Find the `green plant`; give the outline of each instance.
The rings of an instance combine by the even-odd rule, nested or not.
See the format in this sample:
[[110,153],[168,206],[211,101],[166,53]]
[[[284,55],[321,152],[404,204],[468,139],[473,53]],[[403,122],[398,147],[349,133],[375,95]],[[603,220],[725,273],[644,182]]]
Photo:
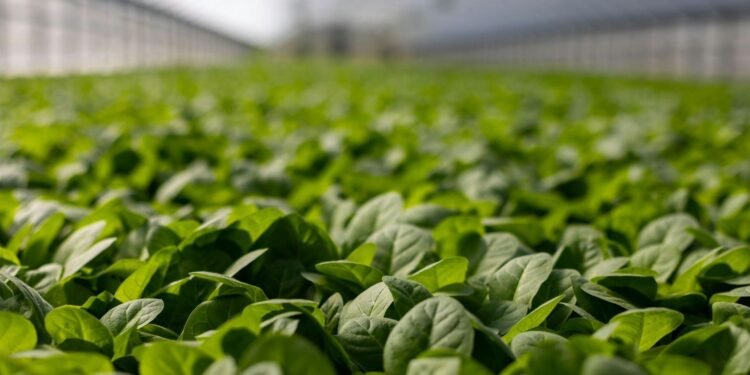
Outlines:
[[110,76],[12,80],[0,86],[0,374],[92,373],[193,374],[326,374],[358,372],[476,374],[745,374],[750,372],[750,191],[746,151],[750,145],[750,103],[746,87],[558,75],[538,75],[443,67],[330,65],[259,62],[249,66],[208,70],[170,70]]

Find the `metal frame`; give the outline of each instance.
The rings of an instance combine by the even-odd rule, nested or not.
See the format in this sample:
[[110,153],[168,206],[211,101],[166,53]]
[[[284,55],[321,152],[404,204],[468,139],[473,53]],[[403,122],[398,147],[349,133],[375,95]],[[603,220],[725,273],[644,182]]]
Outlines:
[[[211,29],[174,9],[168,9],[134,0],[0,0],[0,75],[57,74],[106,71],[181,64],[205,64],[222,62],[248,54],[254,48],[246,42]],[[31,35],[18,35],[17,30],[23,30]],[[19,48],[19,39],[28,41]],[[20,38],[13,43],[11,38]]]

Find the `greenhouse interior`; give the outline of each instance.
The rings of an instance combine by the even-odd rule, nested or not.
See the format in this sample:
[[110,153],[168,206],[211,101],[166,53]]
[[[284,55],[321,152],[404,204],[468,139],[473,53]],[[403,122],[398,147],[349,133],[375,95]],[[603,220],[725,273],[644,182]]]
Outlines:
[[750,375],[750,1],[735,0],[0,0],[0,375],[95,374],[192,375],[476,374],[527,375]]

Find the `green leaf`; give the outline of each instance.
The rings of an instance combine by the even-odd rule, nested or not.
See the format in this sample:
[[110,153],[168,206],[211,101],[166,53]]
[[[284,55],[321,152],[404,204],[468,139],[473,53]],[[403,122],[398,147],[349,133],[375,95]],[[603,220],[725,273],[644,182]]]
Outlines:
[[515,336],[511,342],[511,348],[513,353],[516,357],[520,357],[525,353],[534,348],[548,342],[558,342],[563,343],[567,340],[563,337],[552,332],[540,331],[526,331]]
[[[481,248],[483,244],[481,240],[481,235],[485,232],[479,217],[473,216],[465,215],[450,217],[441,222],[432,232],[438,248],[439,253],[441,257],[460,256],[458,255],[467,256],[467,258],[479,258],[468,256],[467,252],[466,239],[478,239],[480,250],[478,255],[487,250]],[[476,262],[480,259],[472,259],[472,263]]]
[[648,304],[656,298],[657,290],[657,283],[653,276],[637,274],[623,273],[616,273],[592,278],[592,281],[607,288],[632,301]]
[[406,374],[409,362],[425,350],[438,348],[451,349],[462,355],[470,356],[473,348],[474,334],[471,322],[461,304],[449,297],[434,297],[418,304],[407,313],[392,330],[384,348],[384,366],[387,373],[392,374]]
[[353,262],[366,265],[370,265],[373,261],[378,249],[376,245],[371,243],[366,243],[361,245],[352,251],[346,258],[347,261]]
[[615,357],[610,357],[602,355],[596,355],[586,359],[583,365],[581,373],[583,375],[608,375],[612,374],[631,375],[647,375],[647,372],[636,364],[627,360]]
[[469,357],[459,355],[449,350],[439,350],[431,350],[420,355],[418,358],[411,361],[408,366],[407,375],[455,374],[460,375],[490,375],[492,373]]
[[55,309],[48,313],[45,319],[45,327],[47,331],[56,343],[61,346],[69,345],[76,350],[82,349],[77,345],[80,341],[90,344],[99,349],[102,353],[109,354],[112,352],[113,338],[109,330],[98,320],[93,316],[81,308],[74,306],[64,306]]
[[677,338],[663,349],[658,356],[680,355],[701,360],[709,364],[712,368],[713,372],[721,372],[729,357],[729,353],[733,350],[734,346],[733,340],[728,326],[707,325],[689,332]]
[[158,342],[139,348],[134,352],[140,363],[138,368],[141,375],[201,375],[211,365],[212,359],[198,348],[185,345],[178,342]]
[[734,342],[733,349],[730,354],[722,373],[724,375],[737,375],[750,373],[750,334],[746,328],[736,326],[733,324],[729,324],[729,331]]
[[390,225],[378,231],[368,238],[366,242],[376,244],[377,250],[373,261],[372,266],[382,271],[384,274],[403,277],[408,275],[416,269],[422,261],[425,256],[433,249],[434,244],[431,235],[427,232],[416,227],[404,224]]
[[587,278],[592,278],[616,272],[625,266],[629,263],[629,257],[615,257],[608,259],[604,260],[588,269],[582,274]]
[[243,369],[258,364],[271,362],[279,366],[285,375],[332,375],[336,373],[332,365],[319,349],[303,338],[296,336],[264,335],[254,342],[242,355],[238,362],[238,366]]
[[692,217],[686,214],[679,213],[661,217],[651,222],[642,229],[638,236],[637,247],[640,249],[653,245],[667,244],[675,246],[681,252],[688,248],[693,241],[693,236],[685,229],[699,227],[698,222]]
[[[232,357],[225,357],[215,361],[204,371],[202,375],[216,375],[237,374],[237,367],[235,362]],[[247,373],[247,369],[243,374],[244,375]],[[280,372],[279,375],[283,375]]]
[[488,218],[483,220],[483,224],[488,232],[507,232],[512,234],[519,238],[523,243],[532,246],[536,246],[545,240],[544,229],[538,220],[532,218],[518,217],[500,217],[496,218]]
[[4,248],[0,247],[0,266],[7,265],[16,265],[16,266],[20,265],[20,261],[14,252],[11,252],[11,251]]
[[331,333],[335,333],[338,329],[340,316],[344,306],[343,298],[339,293],[335,293],[328,298],[320,307],[321,311],[325,314],[325,327],[327,331]]
[[268,249],[263,258],[270,255],[288,258],[297,258],[303,264],[312,266],[317,263],[338,258],[336,248],[326,233],[315,226],[305,221],[299,215],[291,214],[278,219],[261,235],[253,246],[254,249]]
[[25,240],[25,247],[21,255],[24,264],[34,267],[41,265],[48,261],[50,248],[65,223],[65,216],[61,213],[55,213],[49,217],[34,230]]
[[186,168],[174,174],[158,188],[154,196],[155,201],[161,203],[166,203],[176,198],[184,188],[190,185],[212,180],[212,173],[204,161],[197,161]]
[[637,309],[638,307],[611,290],[603,286],[589,282],[583,278],[578,278],[573,281],[573,287],[576,298],[576,304],[584,310],[600,321],[609,321],[610,318],[624,310]]
[[569,227],[564,236],[564,239],[554,256],[555,268],[563,268],[574,269],[582,273],[585,273],[611,256],[605,242],[605,238],[599,233],[594,234],[584,230],[580,233],[573,233]]
[[0,311],[0,356],[4,356],[32,349],[36,346],[37,340],[37,334],[32,323],[21,315],[15,313],[4,311]]
[[614,328],[608,336],[617,338],[630,345],[634,345],[637,350],[641,352],[649,349],[665,336],[673,331],[682,324],[684,318],[682,314],[676,311],[663,308],[647,308],[630,310],[617,315],[611,319],[608,325],[599,330],[601,332],[610,329],[606,327],[614,324]]
[[242,372],[241,375],[284,375],[282,368],[277,364],[273,362],[260,362],[249,367]]
[[68,236],[62,244],[58,248],[54,254],[53,259],[54,263],[62,264],[75,255],[85,251],[85,250],[90,248],[95,243],[106,226],[106,222],[104,220],[100,220],[80,228]]
[[421,284],[413,281],[389,276],[385,276],[383,281],[391,293],[395,310],[401,316],[405,315],[410,309],[420,302],[421,302],[432,297],[432,294]]
[[672,244],[657,244],[645,247],[637,251],[630,259],[630,263],[633,267],[646,268],[654,271],[659,275],[655,278],[658,282],[663,283],[667,281],[677,268],[681,259],[681,252],[679,248]]
[[473,346],[472,357],[487,368],[496,373],[507,366],[516,359],[514,356],[511,349],[493,329],[484,325],[478,318],[470,313],[467,313],[475,333],[475,338]]
[[701,361],[689,357],[674,355],[660,355],[660,356],[646,362],[646,367],[652,375],[710,375],[712,371],[711,367],[707,364]]
[[434,292],[442,288],[452,284],[459,284],[464,282],[468,268],[469,263],[467,259],[462,257],[449,257],[427,266],[417,271],[409,277],[410,280],[418,282],[425,286],[430,292]]
[[[256,240],[278,219],[284,216],[284,212],[274,207],[266,207],[268,208],[263,208],[244,217],[239,222],[239,228],[246,230],[249,232],[252,239]],[[227,220],[231,220],[233,215],[231,215]]]
[[[217,283],[230,289],[239,291],[253,302],[263,301],[267,299],[267,297],[261,288],[240,281],[228,276],[212,272],[201,271],[189,272],[192,277]],[[238,294],[236,293],[231,293],[224,291],[223,292],[220,287],[209,297],[211,298],[218,296],[230,294]]]
[[511,259],[525,255],[531,254],[531,251],[524,246],[517,237],[509,233],[490,233],[483,237],[486,250],[477,264],[474,271],[474,275],[491,275]]
[[436,204],[427,203],[414,206],[407,209],[400,215],[399,220],[400,222],[417,226],[424,228],[431,228],[437,226],[447,218],[458,213],[455,211]]
[[528,314],[514,325],[503,338],[505,341],[510,343],[517,335],[535,328],[541,325],[557,306],[560,301],[566,296],[562,295],[546,302]]
[[397,323],[397,321],[387,318],[373,317],[360,317],[349,320],[340,329],[337,337],[354,362],[364,371],[383,371],[383,352],[388,336]]
[[343,307],[339,320],[339,331],[350,320],[360,317],[385,317],[386,312],[393,302],[393,298],[389,290],[385,284],[381,282],[372,286],[359,295],[353,300],[348,303]]
[[249,345],[261,331],[261,324],[263,316],[249,309],[249,306],[240,314],[228,320],[222,324],[209,336],[204,340],[200,348],[213,357],[220,357],[226,355],[231,355],[236,358],[244,351],[246,345]]
[[[564,296],[561,302],[575,300],[575,294],[573,286],[573,280],[581,276],[577,271],[570,269],[555,269],[541,286],[534,299],[532,304],[532,308],[536,308],[560,295]],[[548,322],[554,326],[558,326],[568,319],[572,309],[563,307],[554,311],[549,317]]]
[[102,355],[93,353],[75,352],[66,353],[60,352],[51,352],[36,358],[24,358],[18,360],[19,364],[24,370],[23,374],[106,374],[113,373],[114,369],[109,359]]
[[700,291],[700,287],[698,281],[698,277],[705,267],[706,267],[710,264],[718,257],[722,250],[722,248],[717,248],[699,258],[689,267],[678,275],[675,279],[672,285],[672,292],[687,292]]
[[100,320],[104,326],[108,328],[112,335],[116,336],[132,327],[138,329],[153,321],[164,309],[164,301],[157,299],[149,298],[147,299],[139,299],[126,302],[111,309],[105,313]]
[[239,272],[245,268],[268,251],[268,249],[258,249],[250,252],[236,259],[227,269],[224,273],[224,275],[229,277],[233,277]]
[[0,280],[4,278],[10,281],[15,286],[25,299],[30,304],[32,313],[32,320],[40,337],[46,337],[45,332],[45,317],[53,308],[37,291],[16,277],[7,273],[0,271]]
[[338,259],[337,249],[326,233],[316,226],[306,222],[298,214],[290,214],[276,220],[258,239],[252,246],[255,249],[268,248],[267,252],[251,265],[253,283],[263,289],[266,294],[273,297],[296,297],[300,295],[306,280],[301,276],[301,272],[314,270],[315,264],[326,261]]
[[198,305],[190,314],[184,326],[180,339],[185,340],[192,340],[202,333],[218,328],[222,324],[243,311],[244,308],[252,302],[250,299],[244,296],[223,296],[216,299],[205,301]]
[[153,291],[161,287],[161,283],[165,276],[168,268],[177,249],[173,247],[169,247],[161,250],[149,258],[148,262],[140,267],[123,281],[116,291],[114,296],[119,300],[125,302],[138,299],[148,292]]
[[488,300],[483,304],[478,312],[479,316],[484,323],[501,334],[505,334],[517,323],[525,316],[529,308],[525,305],[511,301],[496,301]]
[[400,195],[394,192],[389,192],[371,199],[358,209],[350,221],[345,231],[342,247],[344,251],[344,255],[347,255],[358,246],[365,242],[372,242],[367,239],[375,232],[389,224],[396,222],[401,212],[403,205],[403,201]]
[[718,325],[730,320],[731,318],[736,317],[743,319],[750,318],[750,307],[749,307],[735,303],[725,302],[717,302],[712,304],[712,309],[713,323]]
[[112,237],[100,241],[93,245],[87,250],[81,253],[77,253],[68,258],[64,265],[64,272],[62,277],[66,278],[73,275],[106,250],[116,241],[116,238]]
[[553,264],[552,259],[548,254],[541,253],[515,258],[507,263],[492,275],[488,282],[489,294],[490,301],[511,301],[527,307],[531,305],[534,297],[542,285],[547,279],[552,272]]
[[739,285],[747,285],[750,281],[747,276],[750,271],[750,247],[744,246],[728,250],[720,254],[714,259],[707,263],[700,272],[698,276],[698,280],[704,288],[710,289],[720,284]]
[[344,260],[333,261],[318,263],[315,267],[320,273],[333,278],[345,281],[351,282],[364,289],[368,288],[381,281],[383,274],[378,269],[362,264]]

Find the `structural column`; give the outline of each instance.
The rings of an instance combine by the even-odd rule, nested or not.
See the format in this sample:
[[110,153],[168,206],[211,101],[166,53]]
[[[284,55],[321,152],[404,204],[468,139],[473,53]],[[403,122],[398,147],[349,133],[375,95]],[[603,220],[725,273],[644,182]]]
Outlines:
[[0,76],[8,75],[9,71],[10,59],[9,60],[10,52],[10,14],[8,0],[0,0]]

